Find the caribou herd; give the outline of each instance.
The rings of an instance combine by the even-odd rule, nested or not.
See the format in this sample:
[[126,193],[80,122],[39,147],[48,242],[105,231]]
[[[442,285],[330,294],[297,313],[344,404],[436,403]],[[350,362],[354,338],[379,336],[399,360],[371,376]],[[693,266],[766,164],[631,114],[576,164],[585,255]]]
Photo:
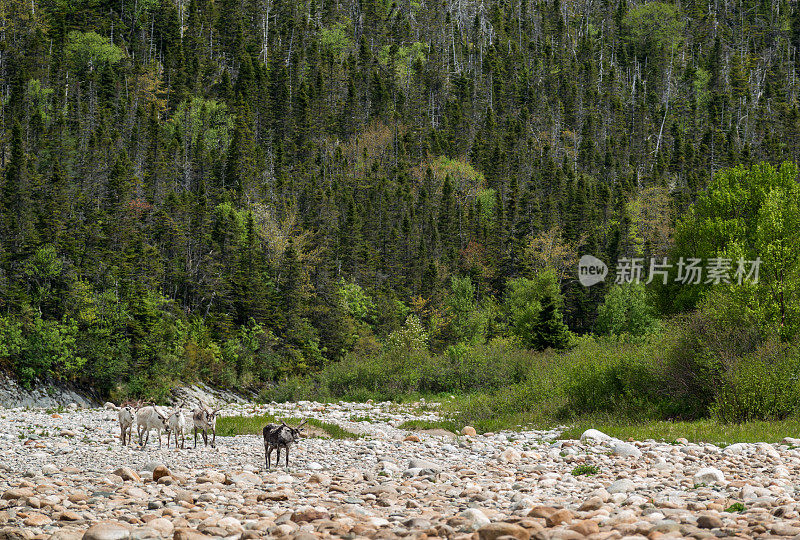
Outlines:
[[[162,444],[162,431],[167,435],[167,448],[174,435],[175,447],[184,448],[187,431],[187,420],[183,410],[185,402],[173,409],[166,411],[152,403],[145,403],[141,402],[125,402],[119,407],[118,417],[121,433],[120,437],[122,446],[131,443],[133,426],[136,425],[139,447],[145,448],[149,441],[150,431],[157,431],[159,448]],[[208,446],[208,431],[212,433],[211,447],[215,447],[216,431],[216,422],[219,409],[212,410],[198,400],[199,406],[192,411],[191,416],[194,433],[194,447],[197,448],[197,433],[201,432],[206,446]]]
[[[158,447],[162,448],[162,431],[167,435],[167,449],[174,435],[175,448],[184,448],[187,431],[187,419],[183,411],[186,402],[171,410],[165,410],[152,403],[125,402],[119,407],[118,418],[121,432],[120,436],[122,445],[131,444],[134,424],[136,428],[139,446],[143,451],[149,441],[150,432],[156,430],[158,439]],[[266,463],[267,469],[271,468],[271,452],[276,450],[276,465],[279,465],[281,449],[285,450],[286,467],[289,468],[289,448],[297,442],[308,420],[304,420],[300,425],[293,427],[283,422],[279,424],[267,424],[263,429]],[[194,448],[197,448],[197,433],[201,433],[205,447],[209,446],[208,435],[209,430],[212,436],[210,447],[216,447],[216,423],[220,409],[211,409],[198,399],[198,406],[191,413],[190,417],[194,434]]]

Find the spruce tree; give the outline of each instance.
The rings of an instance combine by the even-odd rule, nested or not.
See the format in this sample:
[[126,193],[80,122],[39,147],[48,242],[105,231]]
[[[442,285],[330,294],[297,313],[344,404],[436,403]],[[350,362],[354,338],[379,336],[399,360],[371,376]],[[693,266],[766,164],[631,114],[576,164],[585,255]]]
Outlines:
[[534,328],[534,335],[533,344],[535,349],[542,350],[549,348],[558,349],[564,349],[569,345],[570,333],[567,326],[563,321],[563,317],[556,303],[556,299],[553,295],[549,294],[543,298],[542,304],[542,308],[538,315]]

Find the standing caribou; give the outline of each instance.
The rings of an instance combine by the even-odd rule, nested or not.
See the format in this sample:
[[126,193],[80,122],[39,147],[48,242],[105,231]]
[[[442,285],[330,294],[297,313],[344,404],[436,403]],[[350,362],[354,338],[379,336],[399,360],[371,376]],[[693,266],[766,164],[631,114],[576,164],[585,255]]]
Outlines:
[[286,467],[289,468],[289,448],[298,440],[304,425],[309,421],[306,418],[302,423],[295,427],[289,426],[284,422],[279,425],[270,423],[263,428],[263,434],[265,449],[267,470],[271,467],[271,452],[276,449],[276,465],[279,465],[281,448],[284,448],[286,453]]
[[194,432],[194,447],[197,448],[197,434],[200,430],[205,444],[208,447],[208,431],[210,430],[213,436],[211,446],[213,449],[215,446],[216,430],[216,424],[217,414],[220,408],[210,411],[198,398],[199,407],[193,410],[192,417]]

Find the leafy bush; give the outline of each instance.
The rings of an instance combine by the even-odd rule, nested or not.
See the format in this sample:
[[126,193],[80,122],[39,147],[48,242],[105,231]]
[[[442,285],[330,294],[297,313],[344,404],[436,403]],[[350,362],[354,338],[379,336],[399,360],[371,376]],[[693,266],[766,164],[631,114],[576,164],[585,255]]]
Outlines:
[[[798,165],[787,162],[776,168],[764,162],[750,167],[738,166],[715,173],[713,180],[677,225],[674,257],[725,258],[731,262],[730,284],[704,282],[695,286],[685,287],[673,284],[662,289],[662,303],[679,309],[692,308],[712,291],[718,302],[733,314],[737,312],[763,326],[777,327],[785,340],[791,339],[800,328],[800,260],[796,255],[796,247],[800,237],[800,186],[797,182]],[[754,261],[758,258],[761,262],[757,280],[736,278],[739,262]],[[750,269],[750,264],[742,264],[745,275]]]
[[613,285],[606,295],[604,302],[598,307],[597,330],[601,334],[641,336],[654,332],[658,329],[658,321],[650,304],[644,284],[638,283],[632,283],[624,285]]
[[304,397],[319,396],[360,400],[373,399],[401,399],[405,396],[420,394],[457,393],[494,390],[524,381],[532,365],[532,353],[516,348],[510,340],[498,338],[486,344],[471,347],[462,343],[448,347],[441,355],[431,355],[424,346],[427,337],[415,317],[410,317],[407,326],[396,332],[378,354],[351,352],[341,361],[327,365],[321,372],[304,378],[291,378],[264,392],[261,398],[279,401]]
[[570,473],[574,476],[588,475],[589,476],[599,474],[600,470],[597,466],[593,465],[586,464],[582,464],[575,467]]
[[653,416],[657,416],[666,408],[665,397],[660,395],[661,381],[661,374],[658,361],[652,357],[656,345],[639,346],[619,341],[602,340],[592,343],[585,343],[579,352],[569,358],[574,358],[571,366],[565,387],[567,399],[564,415],[573,416],[598,412],[611,412]]
[[264,402],[269,402],[274,401],[279,403],[309,399],[324,400],[325,396],[321,394],[319,389],[310,378],[306,377],[295,376],[287,379],[275,385],[268,386],[259,394],[259,399]]
[[87,360],[77,355],[75,345],[78,328],[76,322],[66,318],[62,321],[46,321],[37,316],[30,321],[19,326],[6,323],[4,329],[0,329],[10,339],[3,348],[9,355],[12,361],[14,370],[24,385],[29,386],[36,378],[52,376],[70,378],[77,375]]
[[676,343],[669,348],[665,367],[664,390],[674,397],[674,401],[680,404],[679,416],[686,418],[700,418],[708,415],[717,391],[722,385],[725,374],[737,364],[741,358],[753,353],[769,336],[756,320],[750,318],[742,309],[738,318],[733,313],[732,306],[726,305],[731,297],[723,292],[712,291],[703,302],[699,310],[686,317],[677,319],[675,325]]
[[565,348],[568,341],[568,331],[561,318],[560,308],[563,302],[555,272],[551,270],[546,270],[537,275],[534,279],[519,278],[508,281],[504,304],[506,314],[511,332],[524,347],[539,350],[547,348]]
[[797,348],[773,342],[766,345],[753,354],[742,359],[731,369],[724,374],[723,381],[716,393],[715,401],[710,409],[711,414],[720,421],[729,422],[742,422],[754,420],[782,420],[797,410],[797,405],[800,394],[797,378],[800,371],[800,361],[797,356]]
[[468,277],[461,278],[453,276],[451,280],[451,290],[446,300],[446,305],[450,321],[450,333],[455,342],[479,343],[484,341],[489,323],[488,310],[478,309],[475,297],[476,293],[472,280]]
[[744,504],[740,502],[736,502],[731,505],[723,511],[730,513],[740,513],[744,512],[746,508]]

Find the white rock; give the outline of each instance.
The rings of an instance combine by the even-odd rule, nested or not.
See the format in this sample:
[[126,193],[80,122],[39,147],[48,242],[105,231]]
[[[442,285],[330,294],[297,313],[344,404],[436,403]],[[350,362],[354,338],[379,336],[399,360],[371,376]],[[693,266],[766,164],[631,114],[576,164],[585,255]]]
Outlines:
[[598,430],[594,429],[589,429],[584,431],[580,438],[581,441],[592,440],[603,442],[614,440],[614,438],[607,435]]
[[610,495],[610,501],[614,503],[616,505],[620,505],[625,502],[628,498],[628,494],[619,492],[618,493],[614,493]]
[[653,464],[653,468],[657,470],[668,470],[672,468],[668,462],[663,458],[659,456]]
[[430,469],[436,471],[440,471],[444,468],[440,464],[430,461],[423,459],[415,458],[409,460],[408,469],[414,469],[418,468],[423,469]]
[[748,445],[744,443],[736,443],[725,447],[723,450],[723,454],[734,455],[739,455],[748,452]]
[[787,467],[781,466],[776,466],[773,471],[773,475],[777,478],[789,478],[790,476],[790,472]]
[[516,449],[512,448],[507,448],[500,454],[499,459],[501,462],[506,463],[516,462],[521,459],[521,455]]
[[468,508],[459,515],[469,520],[466,528],[470,531],[475,531],[486,525],[490,524],[490,521],[486,515],[480,510],[473,508]]
[[51,476],[58,473],[59,471],[58,467],[52,464],[49,463],[42,466],[42,474],[49,476]]
[[693,477],[696,484],[724,484],[726,483],[723,472],[718,469],[711,467],[707,467],[699,470]]
[[633,481],[629,479],[619,479],[606,488],[607,492],[612,495],[618,493],[627,493],[633,491],[635,487],[635,485]]
[[618,442],[613,442],[611,445],[611,450],[612,454],[619,456],[637,458],[641,457],[642,453],[637,447],[629,443],[620,441]]

